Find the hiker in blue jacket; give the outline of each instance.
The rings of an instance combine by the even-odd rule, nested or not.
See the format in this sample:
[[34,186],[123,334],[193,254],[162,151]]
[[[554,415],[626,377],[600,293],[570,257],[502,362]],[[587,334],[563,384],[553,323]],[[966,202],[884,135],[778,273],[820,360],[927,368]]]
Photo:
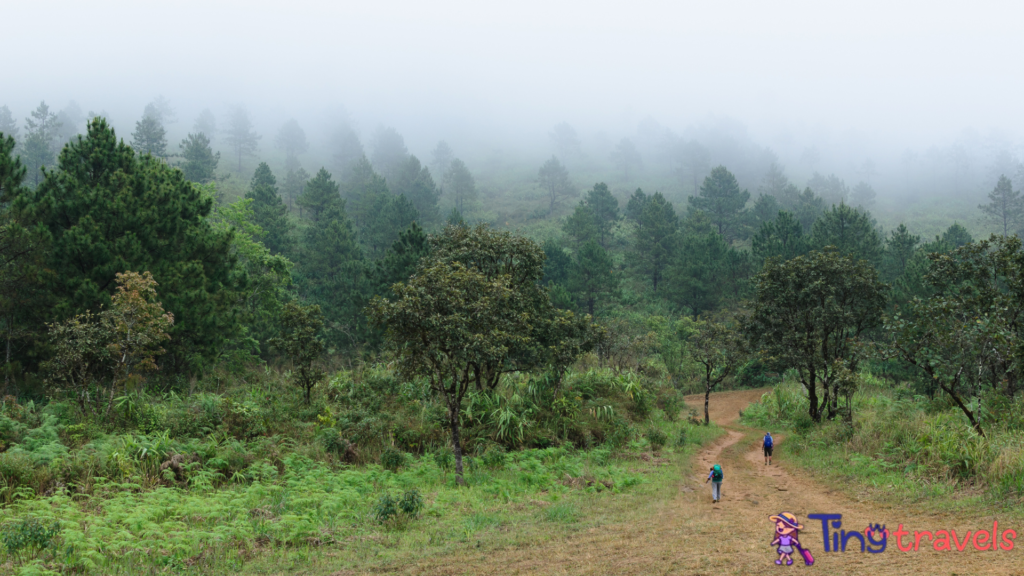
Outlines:
[[765,465],[771,465],[771,461],[773,448],[773,440],[770,432],[766,432],[763,441],[763,452],[765,460]]

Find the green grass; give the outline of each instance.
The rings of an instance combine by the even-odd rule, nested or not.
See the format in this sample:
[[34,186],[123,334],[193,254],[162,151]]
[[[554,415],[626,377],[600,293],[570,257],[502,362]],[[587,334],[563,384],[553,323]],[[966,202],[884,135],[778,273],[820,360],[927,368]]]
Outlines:
[[993,509],[1024,515],[1024,458],[1019,417],[1022,399],[999,407],[995,399],[986,399],[984,404],[994,407],[985,415],[986,437],[977,435],[960,412],[941,396],[931,399],[913,395],[905,386],[890,386],[868,374],[862,374],[861,388],[854,397],[854,426],[840,421],[813,424],[807,414],[807,401],[800,386],[791,379],[777,386],[744,412],[743,420],[760,428],[789,431],[789,438],[776,449],[783,456],[808,470],[828,484],[854,492],[869,492],[873,499],[896,504],[914,502],[936,510],[955,511]]
[[[439,467],[430,456],[413,459],[395,474],[377,465],[335,468],[294,454],[285,458],[285,473],[277,478],[218,488],[159,488],[144,491],[137,483],[99,480],[90,495],[59,492],[51,496],[18,500],[0,511],[0,527],[9,532],[26,518],[62,526],[57,547],[18,560],[11,554],[0,555],[0,570],[29,575],[45,568],[93,574],[222,573],[262,570],[271,565],[275,572],[318,560],[356,567],[387,558],[397,562],[411,554],[442,554],[447,547],[473,545],[482,538],[507,541],[526,528],[551,535],[563,532],[551,526],[577,527],[594,518],[595,507],[634,492],[644,493],[644,485],[666,479],[665,470],[638,459],[638,451],[648,447],[642,439],[632,441],[634,449],[577,451],[569,448],[532,449],[509,453],[503,466],[485,467],[479,458],[466,468],[467,489],[456,486],[454,474]],[[385,493],[397,497],[414,487],[422,494],[424,505],[419,517],[383,525],[374,519],[374,507]],[[659,421],[671,439],[686,436],[685,444],[665,449],[665,454],[677,462],[722,432],[717,428]],[[565,477],[594,479],[590,482],[567,482]]]

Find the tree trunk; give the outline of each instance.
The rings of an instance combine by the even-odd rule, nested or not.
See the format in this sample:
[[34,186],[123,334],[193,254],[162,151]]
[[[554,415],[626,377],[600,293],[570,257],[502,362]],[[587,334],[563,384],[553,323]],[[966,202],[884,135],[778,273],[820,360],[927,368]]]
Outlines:
[[820,422],[820,414],[818,410],[818,399],[816,387],[816,375],[813,367],[810,367],[808,374],[808,381],[806,385],[808,390],[809,408],[809,414],[814,422]]
[[9,393],[10,373],[11,340],[11,334],[10,321],[7,322],[6,346],[5,367],[4,390],[5,397]]
[[456,480],[457,484],[462,485],[466,485],[463,472],[463,465],[461,445],[459,430],[459,419],[458,410],[453,410],[449,406],[449,420],[451,431],[451,438],[454,456],[455,456]]
[[967,407],[959,396],[953,392],[951,388],[947,388],[940,383],[940,387],[948,394],[952,397],[958,406],[967,417],[971,425],[980,436],[985,437],[985,435],[980,422],[972,411]]
[[709,385],[706,388],[704,408],[705,414],[705,423],[704,421],[705,426],[709,425],[709,398],[711,389]]
[[710,366],[706,366],[706,370],[705,401],[704,405],[705,419],[705,426],[709,425],[709,400],[710,392],[712,387],[711,376],[711,370]]

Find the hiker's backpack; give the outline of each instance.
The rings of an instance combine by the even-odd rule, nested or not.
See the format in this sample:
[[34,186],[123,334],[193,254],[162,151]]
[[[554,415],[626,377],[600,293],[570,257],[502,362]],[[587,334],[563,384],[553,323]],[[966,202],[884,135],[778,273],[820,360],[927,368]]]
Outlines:
[[723,472],[720,465],[715,464],[713,468],[712,477],[713,482],[721,482],[723,479]]
[[768,435],[765,436],[764,441],[764,447],[770,448],[773,447],[773,440],[769,433]]

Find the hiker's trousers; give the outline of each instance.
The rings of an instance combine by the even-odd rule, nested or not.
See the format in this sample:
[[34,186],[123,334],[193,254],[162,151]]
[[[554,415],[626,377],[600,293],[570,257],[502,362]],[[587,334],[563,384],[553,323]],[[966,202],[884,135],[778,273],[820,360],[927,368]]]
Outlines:
[[712,484],[713,500],[721,500],[721,486],[722,482],[717,482],[713,481]]

